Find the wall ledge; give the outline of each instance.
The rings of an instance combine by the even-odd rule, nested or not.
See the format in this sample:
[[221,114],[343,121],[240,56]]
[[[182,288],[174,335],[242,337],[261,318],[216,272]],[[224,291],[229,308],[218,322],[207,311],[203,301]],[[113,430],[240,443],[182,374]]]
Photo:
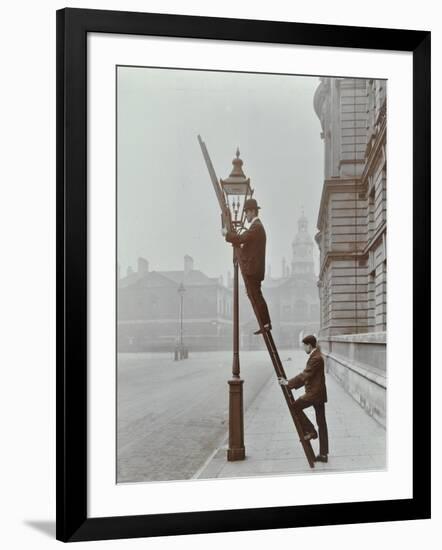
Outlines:
[[319,342],[323,341],[334,342],[356,343],[371,344],[387,344],[387,339],[386,330],[381,332],[357,333],[353,334],[341,335],[327,336],[323,336],[319,338]]
[[322,354],[352,371],[373,383],[386,390],[386,383],[387,379],[385,375],[380,372],[375,372],[375,371],[360,363],[350,362],[343,357],[339,355],[329,352],[321,351]]

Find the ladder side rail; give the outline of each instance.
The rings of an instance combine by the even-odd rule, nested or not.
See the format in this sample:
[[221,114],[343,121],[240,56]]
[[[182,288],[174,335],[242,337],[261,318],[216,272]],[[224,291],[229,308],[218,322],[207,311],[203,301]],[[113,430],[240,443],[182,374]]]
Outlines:
[[197,135],[198,139],[201,149],[209,174],[221,211],[222,215],[222,221],[224,226],[230,231],[232,228],[231,218],[229,209],[225,199],[224,194],[219,181],[217,177],[212,163],[205,143],[202,139],[200,135]]
[[[285,372],[281,361],[275,344],[273,338],[269,332],[264,330],[263,324],[258,313],[256,305],[253,299],[249,293],[247,285],[247,280],[243,274],[243,278],[247,291],[248,296],[249,294],[250,301],[263,336],[269,353],[278,375],[279,376],[286,378]],[[243,268],[241,256],[241,252],[239,247],[235,247],[236,249],[236,257],[238,260],[242,275],[243,273]]]
[[[315,456],[310,441],[304,439],[304,433],[302,428],[301,423],[294,407],[294,398],[292,392],[285,386],[281,386],[282,391],[284,396],[291,415],[300,441],[307,459],[311,468],[314,468]],[[267,332],[265,339],[269,350],[271,346],[270,337],[269,339],[270,334]],[[281,364],[282,376],[286,378],[284,371]],[[275,369],[278,375],[276,364],[272,361],[274,365]]]
[[[303,430],[299,419],[294,408],[294,399],[291,391],[285,386],[281,386],[282,391],[291,415],[301,444],[310,467],[314,469],[315,456],[310,441],[306,441],[304,438]],[[263,330],[263,324],[258,314],[256,306],[253,299],[249,298],[257,320],[262,332],[263,337],[277,376],[287,378],[275,344],[272,335],[267,331]],[[243,274],[240,254],[236,255],[242,274]],[[243,275],[244,284],[247,290],[247,282]]]

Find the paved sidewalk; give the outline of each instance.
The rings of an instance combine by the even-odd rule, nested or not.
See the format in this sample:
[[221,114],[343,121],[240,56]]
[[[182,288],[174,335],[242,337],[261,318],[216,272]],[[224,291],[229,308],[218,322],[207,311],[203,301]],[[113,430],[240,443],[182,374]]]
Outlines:
[[[202,479],[313,473],[315,471],[339,471],[382,470],[386,468],[386,431],[361,408],[359,404],[348,395],[330,374],[326,375],[328,399],[326,406],[326,415],[329,438],[329,463],[315,463],[315,469],[310,469],[280,387],[274,373],[246,412],[244,433],[246,454],[245,460],[227,462],[228,433],[223,445],[217,449],[205,464],[193,477]],[[291,352],[292,361],[283,361],[287,376],[291,377],[305,368],[306,356],[302,351]],[[316,426],[313,407],[305,411]],[[318,451],[318,439],[312,442],[315,455]],[[301,396],[303,389],[294,392],[295,397]]]

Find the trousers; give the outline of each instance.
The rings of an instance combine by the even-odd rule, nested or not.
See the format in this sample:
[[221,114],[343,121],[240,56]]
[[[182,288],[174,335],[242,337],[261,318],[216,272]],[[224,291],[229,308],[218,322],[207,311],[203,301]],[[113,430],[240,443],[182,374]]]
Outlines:
[[246,288],[247,294],[252,304],[254,303],[258,314],[263,325],[270,324],[270,317],[267,305],[265,300],[262,294],[261,287],[261,281],[260,281],[249,276],[245,277]]
[[304,434],[315,432],[315,429],[312,423],[304,412],[304,409],[313,406],[315,410],[316,418],[316,422],[318,426],[319,444],[319,453],[322,455],[327,455],[329,451],[328,432],[325,414],[325,403],[319,403],[313,402],[302,396],[294,401],[294,407],[300,421]]

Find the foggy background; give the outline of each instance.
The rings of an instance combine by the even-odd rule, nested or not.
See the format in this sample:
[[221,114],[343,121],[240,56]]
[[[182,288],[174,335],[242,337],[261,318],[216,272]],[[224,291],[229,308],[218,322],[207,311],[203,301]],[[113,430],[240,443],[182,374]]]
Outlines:
[[[199,133],[206,144],[218,178],[227,178],[232,169],[232,161],[239,145],[245,176],[250,177],[254,195],[261,207],[260,216],[267,233],[266,261],[273,277],[280,277],[282,256],[291,264],[291,243],[297,231],[297,221],[303,210],[309,221],[309,232],[314,238],[323,177],[323,143],[320,137],[321,127],[313,108],[313,95],[319,83],[318,77],[135,67],[118,67],[117,72],[117,182],[118,260],[123,277],[129,265],[136,269],[137,258],[141,256],[149,260],[149,270],[183,269],[183,255],[188,254],[194,258],[194,267],[211,277],[225,276],[232,267],[232,247],[225,242],[220,232],[220,211],[197,138]],[[318,272],[318,251],[315,245],[315,272]]]

